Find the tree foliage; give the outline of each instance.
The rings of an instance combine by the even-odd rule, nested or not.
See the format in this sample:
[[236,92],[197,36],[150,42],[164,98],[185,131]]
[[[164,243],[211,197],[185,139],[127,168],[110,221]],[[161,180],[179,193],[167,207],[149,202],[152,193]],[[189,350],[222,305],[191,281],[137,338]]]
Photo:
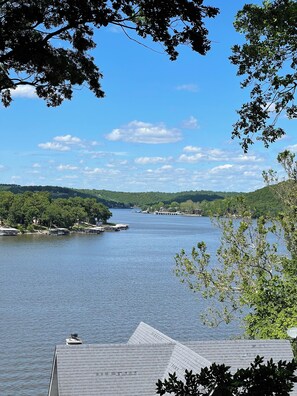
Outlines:
[[283,112],[290,120],[297,117],[297,107],[294,102],[297,83],[297,31],[296,27],[297,13],[297,0],[265,0],[261,6],[253,4],[247,4],[238,12],[235,23],[236,30],[245,35],[245,43],[241,45],[236,45],[232,48],[233,54],[230,59],[232,63],[238,67],[238,76],[246,76],[241,84],[243,88],[251,86],[250,101],[244,104],[239,111],[239,120],[235,123],[232,136],[240,139],[244,152],[248,150],[249,145],[253,144],[255,139],[263,141],[266,147],[285,134],[284,130],[276,125],[279,117]]
[[26,192],[22,194],[13,194],[12,192],[0,191],[0,223],[16,226],[20,225],[25,228],[31,227],[34,223],[42,226],[49,227],[53,226],[62,227],[73,227],[76,222],[87,222],[92,224],[96,224],[96,219],[106,222],[111,216],[111,212],[103,205],[97,202],[95,198],[78,198],[80,197],[65,199],[60,198],[52,200],[48,192]]
[[209,367],[202,368],[200,373],[195,374],[191,371],[185,371],[184,381],[178,379],[175,373],[169,375],[168,379],[160,380],[157,383],[157,394],[161,395],[170,394],[178,396],[197,396],[201,395],[224,396],[289,396],[297,379],[294,373],[297,367],[296,362],[292,362],[280,361],[276,363],[271,360],[263,364],[263,358],[257,356],[254,361],[247,369],[238,369],[233,375],[230,371],[230,367],[223,364],[219,365],[214,363]]
[[[204,322],[213,326],[217,325],[223,321],[227,323],[243,314],[246,333],[251,338],[286,338],[286,329],[297,325],[297,310],[295,298],[297,290],[297,164],[292,153],[285,151],[278,156],[279,161],[287,172],[289,179],[288,183],[280,183],[274,191],[279,191],[284,205],[284,209],[275,220],[260,217],[256,222],[242,207],[242,219],[226,218],[217,218],[213,221],[222,229],[221,243],[216,255],[216,262],[212,261],[204,242],[199,242],[189,255],[183,250],[176,257],[176,275],[192,290],[211,302],[208,312],[203,317]],[[271,171],[265,174],[267,182],[272,183],[278,182],[277,175]]]
[[214,17],[219,13],[217,8],[203,5],[203,0],[172,0],[167,2],[156,0],[113,0],[109,1],[85,0],[40,0],[20,1],[0,0],[0,87],[3,105],[8,106],[11,102],[11,92],[18,86],[27,85],[34,87],[38,96],[46,100],[48,106],[59,106],[64,99],[71,99],[74,85],[82,85],[86,83],[98,99],[104,96],[100,83],[102,75],[89,52],[97,46],[93,39],[94,31],[112,24],[120,27],[129,38],[134,32],[140,40],[149,36],[155,42],[161,43],[172,61],[178,57],[177,47],[181,44],[189,44],[193,50],[203,55],[210,49],[210,43],[207,37],[208,32],[204,24],[204,19]]
[[236,193],[228,193],[208,191],[186,191],[174,193],[156,192],[151,191],[149,192],[119,192],[104,190],[81,190],[87,193],[92,194],[100,199],[104,199],[116,203],[121,203],[129,207],[136,206],[146,209],[151,206],[155,205],[159,208],[161,203],[165,206],[169,206],[172,202],[176,202],[179,204],[188,200],[190,200],[196,203],[204,200],[209,201],[217,200]]

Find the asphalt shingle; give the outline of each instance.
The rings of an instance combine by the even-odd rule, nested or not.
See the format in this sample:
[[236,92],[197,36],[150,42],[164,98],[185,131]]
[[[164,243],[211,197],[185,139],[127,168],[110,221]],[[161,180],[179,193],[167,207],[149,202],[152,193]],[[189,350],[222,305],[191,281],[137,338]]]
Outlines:
[[[155,396],[156,380],[167,378],[169,373],[175,372],[181,380],[184,376],[185,369],[199,372],[202,367],[209,366],[212,362],[223,363],[231,367],[231,371],[248,367],[257,355],[263,356],[265,360],[273,359],[274,361],[285,360],[291,360],[293,356],[289,341],[283,340],[242,340],[178,342],[150,326],[141,322],[126,344],[114,344],[104,345],[100,344],[88,345],[56,346],[49,395],[52,396]],[[291,395],[297,396],[296,389]]]

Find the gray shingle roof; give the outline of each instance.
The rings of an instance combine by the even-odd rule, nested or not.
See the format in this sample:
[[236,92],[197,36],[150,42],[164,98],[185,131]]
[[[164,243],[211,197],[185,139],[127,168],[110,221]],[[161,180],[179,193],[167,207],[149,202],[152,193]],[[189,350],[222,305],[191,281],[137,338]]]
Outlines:
[[165,372],[162,378],[167,377],[169,373],[175,372],[180,379],[184,378],[185,369],[192,370],[198,372],[202,368],[210,365],[212,363],[200,355],[198,351],[192,351],[191,349],[167,336],[159,331],[148,325],[142,322],[141,322],[135,331],[129,339],[128,344],[151,344],[174,343],[175,347],[169,361]]
[[59,396],[91,396],[95,395],[130,396],[150,396],[155,395],[156,383],[160,376],[164,373],[175,346],[173,344],[153,345],[92,345],[70,346],[58,346],[56,349],[56,361],[58,369],[58,382]]
[[176,341],[164,334],[154,328],[143,322],[140,322],[140,323],[128,341],[128,344],[150,344],[171,343],[176,343]]
[[[265,361],[271,358],[275,361],[284,360],[291,360],[293,356],[289,341],[283,340],[258,340],[206,341],[185,342],[181,343],[174,340],[145,323],[140,323],[127,344],[56,346],[49,396],[154,396],[157,380],[166,378],[169,373],[176,372],[179,378],[183,378],[185,369],[199,372],[202,367],[209,366],[212,362],[228,364],[234,372],[238,368],[247,368],[257,355],[264,356]],[[297,392],[293,391],[292,395],[297,396]]]
[[288,340],[223,340],[218,341],[206,341],[184,342],[184,344],[192,350],[200,354],[210,361],[215,362],[219,364],[223,363],[231,367],[233,371],[240,368],[247,368],[257,355],[264,357],[264,361],[270,360],[271,358],[275,361],[284,360],[293,360],[293,355],[290,343]]

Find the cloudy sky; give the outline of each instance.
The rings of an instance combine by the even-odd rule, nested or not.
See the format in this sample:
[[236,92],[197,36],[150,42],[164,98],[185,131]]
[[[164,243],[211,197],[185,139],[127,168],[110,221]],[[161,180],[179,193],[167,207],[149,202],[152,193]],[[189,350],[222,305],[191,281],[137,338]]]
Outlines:
[[0,149],[0,183],[14,183],[22,185],[55,185],[80,188],[107,189],[121,191],[166,191],[170,192],[188,190],[251,191],[263,186],[262,169],[277,168],[276,159],[277,153],[288,147],[297,152],[296,121],[279,120],[288,132],[287,136],[267,149],[256,143],[245,156],[238,142],[231,139],[232,124],[237,120],[236,111],[247,98],[247,93],[240,89],[240,80],[236,75],[236,70],[228,60],[231,45],[242,41],[241,36],[235,33],[232,24],[235,13],[246,3],[241,0],[236,1],[209,0],[209,4],[221,7],[221,15],[208,24],[213,49],[203,58],[186,47],[181,48],[178,61],[171,62],[159,46],[146,42],[149,49],[128,39],[121,31],[110,27],[96,33],[97,47],[93,54],[104,76],[102,84],[107,96],[103,99],[96,99],[85,87],[75,90],[73,101],[64,102],[59,108],[47,108],[45,102],[36,98],[34,91],[25,87],[15,92],[13,104],[7,109],[0,107],[1,122],[0,127],[1,144]]

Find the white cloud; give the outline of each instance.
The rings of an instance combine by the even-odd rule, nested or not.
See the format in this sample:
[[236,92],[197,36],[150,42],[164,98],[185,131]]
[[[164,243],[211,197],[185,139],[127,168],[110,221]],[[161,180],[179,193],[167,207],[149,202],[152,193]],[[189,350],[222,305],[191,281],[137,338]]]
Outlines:
[[161,171],[166,171],[174,169],[173,168],[173,166],[169,165],[165,165],[160,168],[158,169]]
[[30,86],[22,85],[21,86],[17,86],[16,89],[12,90],[11,91],[12,97],[17,97],[28,98],[32,99],[37,98],[36,92],[34,87]]
[[184,152],[200,152],[202,149],[200,147],[190,146],[185,146],[183,149]]
[[291,145],[287,147],[287,151],[288,150],[294,153],[297,153],[297,144],[293,145]]
[[5,167],[3,167],[5,166],[0,164],[0,171],[4,170]]
[[258,157],[255,155],[251,155],[241,154],[235,157],[235,159],[236,161],[241,162],[262,162],[264,158]]
[[68,170],[77,170],[78,168],[78,167],[70,165],[66,164],[68,165],[64,165],[60,164],[61,165],[57,166],[57,169],[61,171]]
[[85,151],[84,154],[85,154],[92,158],[92,159],[109,157],[126,156],[127,156],[127,153],[125,152],[117,152],[99,151]]
[[246,171],[242,173],[244,174],[243,175],[246,177],[252,177],[254,178],[259,176],[259,172],[253,171]]
[[69,147],[64,145],[60,143],[52,142],[48,142],[46,143],[42,143],[38,144],[38,148],[39,147],[45,150],[62,151],[62,152],[69,151],[70,149]]
[[135,159],[134,162],[141,165],[152,164],[163,163],[172,160],[172,157],[139,157]]
[[269,103],[268,102],[267,107],[268,112],[274,112],[276,111],[276,107],[275,103]]
[[223,171],[228,170],[234,167],[233,166],[232,164],[223,164],[225,165],[220,165],[211,169],[209,172],[209,173],[214,174],[212,173],[217,173]]
[[67,134],[65,135],[55,136],[52,142],[40,143],[38,146],[43,149],[49,150],[62,151],[68,151],[73,148],[77,148],[81,149],[86,147],[87,145],[91,145],[92,147],[93,142],[84,141],[79,138],[80,137],[72,136],[71,134]]
[[195,84],[189,83],[191,84],[182,84],[177,86],[176,89],[176,90],[183,91],[194,92],[198,92],[198,86]]
[[182,140],[181,132],[176,129],[169,129],[163,124],[156,124],[156,125],[135,120],[131,122],[127,125],[121,128],[115,129],[109,134],[105,136],[108,140],[115,141],[122,141],[135,143],[154,144],[158,144],[173,143]]
[[69,134],[67,135],[53,137],[55,138],[52,140],[65,143],[70,144],[77,144],[81,143],[81,139],[73,136]]
[[220,149],[214,148],[210,149],[207,149],[205,150],[206,154],[215,160],[221,160],[221,159],[231,155],[231,157],[235,155],[233,153],[229,153],[224,151]]
[[42,166],[38,163],[35,163],[31,166],[34,168],[39,168]]
[[86,167],[83,172],[84,174],[89,175],[116,175],[120,173],[120,171],[115,169],[111,169],[97,168],[92,168]]
[[205,148],[194,146],[186,146],[183,148],[184,154],[181,154],[177,161],[181,162],[194,163],[200,161],[213,161],[217,162],[222,161],[243,162],[247,163],[248,162],[254,163],[255,162],[263,162],[263,157],[258,156],[251,154],[244,154],[236,152],[228,151],[216,148]]
[[199,161],[205,158],[205,156],[201,153],[196,153],[192,155],[190,155],[182,154],[178,159],[179,163],[180,162],[194,163]]
[[183,125],[182,123],[183,128],[188,129],[198,129],[199,127],[198,121],[194,116],[190,116],[187,120],[184,120]]
[[164,165],[154,170],[152,169],[148,169],[147,168],[146,173],[151,174],[158,175],[162,174],[167,173],[173,174],[176,170],[172,165]]

